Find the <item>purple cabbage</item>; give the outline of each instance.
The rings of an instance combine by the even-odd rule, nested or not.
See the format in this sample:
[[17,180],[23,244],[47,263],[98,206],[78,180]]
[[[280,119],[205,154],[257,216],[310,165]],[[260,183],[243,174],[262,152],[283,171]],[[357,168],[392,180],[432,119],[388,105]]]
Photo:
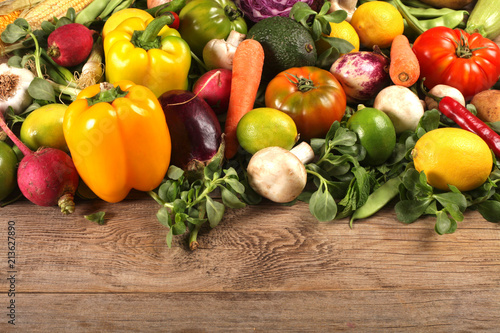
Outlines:
[[277,16],[284,16],[288,17],[291,9],[294,4],[299,1],[307,3],[311,7],[316,0],[271,0],[235,0],[234,2],[240,9],[244,14],[246,18],[254,22],[257,22],[265,18]]

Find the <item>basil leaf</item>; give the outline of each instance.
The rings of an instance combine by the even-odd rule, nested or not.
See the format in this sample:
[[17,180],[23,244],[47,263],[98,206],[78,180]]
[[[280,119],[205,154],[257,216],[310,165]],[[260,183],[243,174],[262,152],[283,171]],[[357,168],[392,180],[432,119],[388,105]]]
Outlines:
[[172,222],[171,223],[171,218],[170,213],[166,207],[161,207],[158,211],[156,215],[157,218],[159,222],[163,225],[167,227],[170,227]]
[[450,219],[446,213],[442,211],[438,211],[437,214],[437,221],[435,225],[435,230],[438,234],[442,235],[448,233],[452,233],[456,230],[457,226],[457,224],[455,220],[451,218]]
[[225,188],[221,187],[221,194],[222,200],[224,204],[225,205],[230,208],[236,209],[245,207],[247,205],[246,204],[240,201],[236,195],[229,190]]
[[324,186],[320,186],[318,190],[312,194],[309,200],[309,208],[312,215],[319,221],[330,221],[334,219],[337,213],[337,206],[333,198],[329,192],[324,190]]
[[244,193],[245,191],[245,186],[238,180],[234,178],[226,178],[225,181],[234,191],[240,194]]
[[55,92],[53,88],[50,83],[43,79],[35,77],[30,84],[28,88],[28,92],[33,99],[49,101],[55,103]]
[[182,221],[178,221],[173,225],[171,229],[174,236],[175,235],[179,235],[184,234],[187,228],[186,227],[185,223]]
[[7,25],[5,29],[1,34],[1,40],[6,43],[11,44],[9,43],[14,43],[22,39],[26,38],[28,29],[29,29],[29,25],[27,21],[22,18],[18,18],[12,23]]
[[172,179],[173,180],[177,180],[181,178],[183,176],[184,172],[182,169],[174,165],[170,165],[170,166],[168,169],[167,174],[168,178]]
[[402,200],[397,202],[395,206],[395,211],[397,219],[402,222],[407,224],[415,222],[420,216],[422,216],[425,211],[429,205],[433,200],[418,201],[414,200]]
[[206,209],[209,223],[211,227],[212,228],[216,227],[218,224],[222,219],[225,210],[225,206],[223,204],[213,200],[211,197],[207,197],[206,204]]
[[84,217],[88,220],[96,223],[100,225],[104,225],[105,223],[105,214],[107,214],[103,211],[102,211],[88,215],[84,215]]
[[166,243],[169,248],[171,248],[173,236],[173,230],[171,229],[169,229],[168,233],[167,231],[166,239]]
[[500,202],[491,200],[487,200],[477,205],[477,208],[479,212],[487,221],[496,223],[500,222]]

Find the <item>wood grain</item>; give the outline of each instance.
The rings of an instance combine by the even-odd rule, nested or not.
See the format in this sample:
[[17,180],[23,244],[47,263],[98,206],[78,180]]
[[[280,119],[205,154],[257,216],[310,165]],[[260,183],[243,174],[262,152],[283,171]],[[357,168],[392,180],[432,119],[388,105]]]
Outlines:
[[[267,202],[237,210],[229,210],[217,228],[204,228],[198,238],[200,245],[194,252],[187,249],[185,237],[175,237],[171,250],[165,244],[166,229],[156,219],[157,204],[144,194],[117,204],[108,204],[101,201],[80,201],[72,216],[64,216],[55,208],[38,207],[24,200],[0,209],[0,254],[3,276],[7,276],[7,221],[16,221],[16,312],[17,328],[23,331],[170,331],[181,332],[252,331],[324,331],[328,330],[381,331],[496,331],[500,317],[500,226],[486,221],[476,212],[468,212],[454,234],[440,236],[433,231],[433,218],[425,218],[409,225],[402,224],[395,217],[392,207],[388,207],[369,219],[357,221],[351,230],[346,219],[321,224],[312,217],[306,205],[301,203],[291,207]],[[0,313],[0,332],[13,327],[6,322],[9,280],[1,278]],[[106,211],[109,219],[105,225],[98,225],[82,217],[100,210]]]

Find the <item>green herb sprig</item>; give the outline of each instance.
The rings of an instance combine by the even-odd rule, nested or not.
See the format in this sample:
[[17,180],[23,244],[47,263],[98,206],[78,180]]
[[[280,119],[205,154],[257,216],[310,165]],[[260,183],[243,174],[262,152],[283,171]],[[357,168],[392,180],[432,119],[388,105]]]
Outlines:
[[343,21],[347,18],[347,12],[344,10],[338,10],[328,13],[331,7],[331,3],[327,0],[322,6],[319,12],[317,12],[310,7],[307,3],[299,1],[293,5],[289,14],[289,17],[300,23],[307,29],[308,29],[314,41],[322,40],[328,43],[330,47],[319,55],[315,66],[325,69],[329,69],[335,60],[337,60],[341,54],[348,53],[354,49],[354,46],[349,42],[343,39],[334,37],[329,37],[331,30],[330,22],[335,23],[339,23]]
[[[246,203],[240,199],[245,190],[245,185],[239,180],[239,176],[234,167],[223,168],[223,144],[219,151],[203,169],[202,176],[193,179],[182,169],[173,165],[169,167],[165,181],[159,187],[157,192],[152,191],[148,192],[161,206],[156,215],[160,223],[169,228],[165,241],[170,249],[174,235],[182,235],[189,231],[189,246],[192,251],[198,247],[197,237],[202,225],[207,221],[212,229],[217,226],[222,219],[227,207],[235,209],[246,207]],[[211,195],[216,189],[220,190],[222,202],[215,200]]]

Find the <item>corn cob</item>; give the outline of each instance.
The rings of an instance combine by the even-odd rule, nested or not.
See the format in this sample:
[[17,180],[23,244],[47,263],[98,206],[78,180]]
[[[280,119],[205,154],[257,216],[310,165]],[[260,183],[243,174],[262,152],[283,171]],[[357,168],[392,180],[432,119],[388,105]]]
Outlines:
[[77,13],[83,9],[94,0],[45,0],[32,8],[22,13],[19,17],[26,19],[30,25],[33,30],[40,29],[42,21],[47,21],[52,22],[54,17],[58,18],[64,16],[69,8],[74,8],[76,13]]
[[23,10],[18,10],[14,11],[9,14],[0,16],[0,33],[4,31],[7,25],[11,23],[16,19],[18,18],[22,11]]

